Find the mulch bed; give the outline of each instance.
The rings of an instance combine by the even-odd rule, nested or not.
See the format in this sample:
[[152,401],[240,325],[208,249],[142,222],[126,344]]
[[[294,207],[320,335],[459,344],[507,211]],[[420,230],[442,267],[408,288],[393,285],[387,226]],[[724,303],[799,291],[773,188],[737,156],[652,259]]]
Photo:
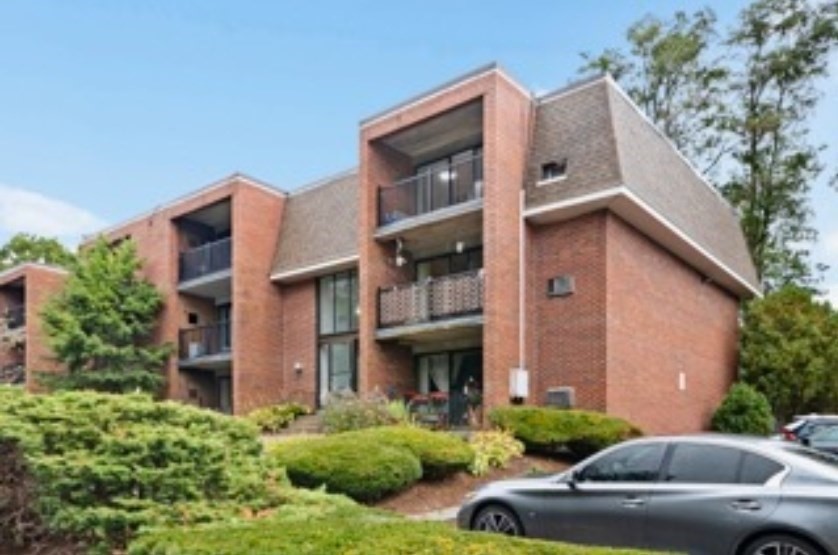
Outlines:
[[486,483],[501,479],[525,476],[535,473],[548,474],[561,472],[569,466],[566,462],[537,456],[526,455],[512,461],[506,469],[494,470],[486,476],[478,477],[462,473],[437,481],[423,481],[402,492],[398,493],[375,504],[377,508],[390,510],[407,515],[415,515],[444,509],[461,504],[466,494]]

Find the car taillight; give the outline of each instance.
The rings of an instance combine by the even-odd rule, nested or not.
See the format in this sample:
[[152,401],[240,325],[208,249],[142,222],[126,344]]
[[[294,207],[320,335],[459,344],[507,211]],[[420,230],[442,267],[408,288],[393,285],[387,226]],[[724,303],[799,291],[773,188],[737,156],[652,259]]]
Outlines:
[[783,438],[784,439],[788,441],[797,441],[797,436],[790,430],[786,428],[783,428],[782,432]]

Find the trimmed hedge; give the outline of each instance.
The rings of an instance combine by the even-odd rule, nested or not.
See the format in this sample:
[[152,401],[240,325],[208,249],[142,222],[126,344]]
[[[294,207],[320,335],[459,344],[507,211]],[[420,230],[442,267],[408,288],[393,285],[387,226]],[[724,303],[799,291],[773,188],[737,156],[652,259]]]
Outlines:
[[128,555],[237,555],[262,554],[327,555],[337,554],[360,555],[559,555],[640,555],[640,551],[618,550],[578,546],[508,537],[494,534],[463,532],[443,523],[412,522],[371,514],[341,518],[336,514],[318,519],[286,518],[281,517],[232,525],[216,525],[197,528],[153,531],[133,543],[128,551]]
[[513,406],[494,409],[489,416],[490,422],[496,426],[511,432],[524,443],[527,451],[546,454],[566,453],[575,458],[583,458],[600,450],[622,441],[643,435],[641,430],[625,420],[596,412],[525,406]]
[[241,420],[171,402],[156,402],[146,395],[117,395],[88,392],[68,392],[49,395],[32,395],[13,388],[0,387],[0,469],[4,469],[2,485],[9,501],[0,503],[0,544],[23,547],[43,543],[45,537],[61,536],[70,545],[97,547],[102,550],[121,547],[142,526],[172,523],[205,522],[281,504],[281,489],[290,490],[280,469],[262,455],[262,446],[255,427]]
[[422,479],[439,479],[455,473],[468,470],[474,459],[474,450],[463,440],[453,434],[429,430],[414,426],[387,426],[368,429],[342,434],[345,438],[367,438],[377,443],[406,449],[418,457],[422,468]]
[[711,426],[714,431],[737,434],[745,434],[763,436],[768,435],[774,430],[774,419],[768,398],[750,385],[741,382],[734,384],[713,416]]
[[311,413],[310,409],[307,406],[294,402],[268,406],[250,412],[245,418],[250,422],[257,426],[263,433],[275,433],[285,428],[291,423],[299,417]]
[[270,448],[275,463],[285,467],[288,477],[294,485],[310,488],[325,486],[328,492],[345,494],[359,501],[373,501],[403,489],[421,478],[422,470],[419,459],[406,449],[379,443],[374,437],[357,436],[353,434],[339,434],[289,443],[277,442]]

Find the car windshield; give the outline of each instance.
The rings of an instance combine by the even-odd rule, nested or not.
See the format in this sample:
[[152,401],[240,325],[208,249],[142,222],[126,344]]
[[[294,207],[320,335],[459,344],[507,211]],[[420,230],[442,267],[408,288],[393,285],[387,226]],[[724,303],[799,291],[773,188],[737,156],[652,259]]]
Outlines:
[[834,441],[838,440],[838,425],[832,425],[822,428],[813,433],[809,438],[813,441]]

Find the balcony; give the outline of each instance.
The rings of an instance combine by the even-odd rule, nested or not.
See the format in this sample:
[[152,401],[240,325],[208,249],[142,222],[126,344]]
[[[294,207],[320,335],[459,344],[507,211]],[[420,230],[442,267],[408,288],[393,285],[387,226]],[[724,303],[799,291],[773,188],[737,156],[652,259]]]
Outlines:
[[232,346],[232,322],[226,321],[181,330],[179,334],[179,362],[180,366],[212,369],[225,367],[229,365]]
[[470,327],[482,325],[482,317],[484,290],[483,270],[474,270],[431,279],[421,282],[383,288],[378,291],[378,339],[384,339],[415,335],[461,327]]
[[437,164],[432,170],[424,171],[413,177],[399,181],[392,185],[381,187],[378,191],[378,223],[380,228],[399,228],[406,224],[415,225],[455,216],[475,210],[482,205],[483,189],[483,156],[479,154],[449,163]]
[[216,241],[208,243],[181,253],[179,259],[179,278],[180,282],[195,280],[219,272],[230,269],[232,258],[232,241],[230,237]]
[[0,384],[9,384],[14,385],[26,383],[26,373],[24,365],[19,363],[13,363],[0,367]]
[[6,330],[14,330],[22,328],[25,326],[26,322],[25,306],[21,305],[7,308],[5,312]]

